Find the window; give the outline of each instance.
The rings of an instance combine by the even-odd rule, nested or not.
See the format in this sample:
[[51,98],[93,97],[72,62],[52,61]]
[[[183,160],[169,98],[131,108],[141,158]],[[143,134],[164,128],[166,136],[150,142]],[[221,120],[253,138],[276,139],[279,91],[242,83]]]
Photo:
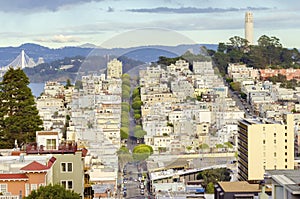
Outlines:
[[287,156],[287,152],[285,152],[285,156]]
[[46,147],[48,150],[55,149],[56,149],[56,139],[48,139],[47,138]]
[[7,191],[7,184],[0,184],[0,192],[2,193],[6,193]]
[[287,169],[287,165],[285,165],[286,170]]
[[287,159],[285,159],[285,162],[287,162]]
[[30,193],[30,187],[28,183],[26,183],[25,186],[25,196],[28,196]]
[[276,157],[276,152],[274,152],[274,157]]
[[274,144],[276,144],[276,140],[274,140]]
[[274,137],[276,137],[276,133],[274,133]]
[[72,172],[73,171],[73,167],[72,163],[61,163],[61,171],[64,172]]
[[285,133],[285,136],[287,136],[287,133]]
[[65,189],[73,189],[73,181],[69,180],[63,180],[62,179],[61,184]]
[[287,143],[287,139],[285,139],[285,143]]
[[31,191],[36,190],[37,190],[37,184],[31,184]]
[[263,144],[265,144],[265,140],[263,140]]
[[287,146],[285,146],[285,149],[287,149]]

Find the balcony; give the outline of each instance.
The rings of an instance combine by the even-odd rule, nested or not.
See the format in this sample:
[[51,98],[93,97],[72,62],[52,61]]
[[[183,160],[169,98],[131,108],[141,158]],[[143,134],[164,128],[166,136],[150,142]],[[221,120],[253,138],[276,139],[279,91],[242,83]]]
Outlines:
[[43,145],[37,146],[37,143],[31,143],[26,146],[26,154],[74,154],[77,150],[77,144],[73,142],[67,142],[59,144],[58,149],[59,150],[53,149],[45,149],[45,147]]
[[19,199],[19,196],[17,195],[0,195],[0,199]]

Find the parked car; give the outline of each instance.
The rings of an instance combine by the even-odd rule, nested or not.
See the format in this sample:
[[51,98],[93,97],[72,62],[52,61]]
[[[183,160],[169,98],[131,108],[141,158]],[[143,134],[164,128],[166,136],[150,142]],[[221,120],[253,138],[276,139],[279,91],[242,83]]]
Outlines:
[[140,192],[141,195],[144,195],[144,189],[141,189]]
[[141,183],[140,186],[141,189],[144,189],[145,187],[143,183]]

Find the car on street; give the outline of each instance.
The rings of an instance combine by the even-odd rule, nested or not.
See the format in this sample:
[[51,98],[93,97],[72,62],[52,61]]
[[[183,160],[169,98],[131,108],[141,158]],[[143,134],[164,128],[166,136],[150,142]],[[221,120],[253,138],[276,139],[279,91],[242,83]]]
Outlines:
[[140,186],[141,189],[144,189],[145,187],[143,183],[141,183]]
[[141,189],[140,192],[141,195],[144,195],[144,189]]

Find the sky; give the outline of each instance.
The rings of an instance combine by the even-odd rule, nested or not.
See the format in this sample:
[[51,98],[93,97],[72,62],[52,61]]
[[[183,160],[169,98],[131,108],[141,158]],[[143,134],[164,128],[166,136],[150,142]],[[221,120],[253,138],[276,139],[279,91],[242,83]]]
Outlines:
[[88,43],[107,48],[146,45],[176,45],[186,43],[215,44],[222,42],[228,42],[230,37],[237,36],[244,37],[244,17],[246,11],[252,11],[254,18],[254,40],[257,41],[260,36],[265,35],[278,37],[285,48],[300,48],[300,4],[300,0],[183,0],[66,0],[0,0],[0,46],[18,46],[24,43],[34,43],[53,48],[59,48],[65,46],[76,46]]

